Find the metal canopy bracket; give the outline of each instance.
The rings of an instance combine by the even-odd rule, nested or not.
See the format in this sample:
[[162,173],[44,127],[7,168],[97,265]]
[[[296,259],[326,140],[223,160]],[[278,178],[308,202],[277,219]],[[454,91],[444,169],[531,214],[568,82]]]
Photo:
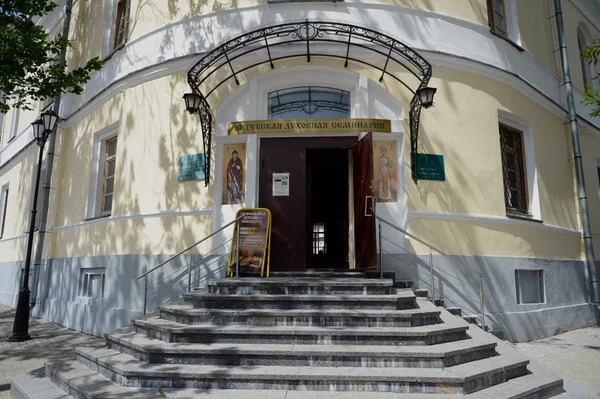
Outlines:
[[[418,129],[422,104],[416,90],[426,87],[432,75],[432,67],[424,58],[411,48],[389,36],[367,28],[347,24],[307,20],[302,22],[286,23],[259,29],[246,33],[228,41],[207,53],[188,71],[188,83],[194,93],[201,97],[201,105],[197,112],[200,117],[205,155],[205,185],[210,184],[210,170],[212,143],[213,115],[208,100],[211,94],[231,78],[239,85],[238,75],[268,63],[273,70],[275,61],[306,57],[306,61],[310,63],[312,57],[332,58],[342,59],[346,68],[350,61],[370,67],[381,72],[380,83],[386,76],[406,87],[413,95],[410,105],[410,130],[412,178],[417,183]],[[248,64],[235,72],[231,63],[248,56]],[[397,71],[399,66],[402,71],[407,71],[414,82],[410,85],[401,79]],[[370,52],[369,56],[350,56],[350,47]],[[224,65],[231,73],[222,78],[215,79],[217,71],[221,71]],[[283,50],[278,55],[274,50],[279,48]],[[380,64],[376,60],[384,60]],[[336,52],[337,47],[341,48]]]

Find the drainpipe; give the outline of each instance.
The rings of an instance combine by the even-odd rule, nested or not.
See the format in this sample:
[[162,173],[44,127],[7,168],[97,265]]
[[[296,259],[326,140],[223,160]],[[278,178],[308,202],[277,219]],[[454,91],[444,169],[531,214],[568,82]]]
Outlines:
[[[577,186],[577,191],[579,206],[581,223],[583,228],[584,248],[585,248],[587,278],[590,284],[591,291],[590,296],[590,301],[596,305],[597,309],[600,304],[600,284],[598,278],[598,272],[596,267],[588,209],[588,205],[586,191],[580,145],[578,125],[571,79],[568,60],[561,4],[561,0],[554,0],[555,8],[555,15],[560,49],[560,53],[563,70],[563,74],[570,125]],[[596,321],[598,324],[600,314],[596,310]]]
[[[44,178],[40,214],[40,223],[36,246],[33,268],[33,273],[32,292],[30,304],[30,311],[35,307],[38,293],[39,277],[45,237],[48,214],[52,175],[56,136],[58,133],[58,129],[48,138],[48,148],[45,163],[45,174]],[[67,0],[65,7],[65,19],[62,34],[64,37],[68,37],[70,28],[71,18],[71,12],[73,0]],[[54,99],[53,107],[53,111],[59,115],[62,97],[59,96]],[[59,62],[59,66],[64,67],[66,62],[66,48],[60,53]]]

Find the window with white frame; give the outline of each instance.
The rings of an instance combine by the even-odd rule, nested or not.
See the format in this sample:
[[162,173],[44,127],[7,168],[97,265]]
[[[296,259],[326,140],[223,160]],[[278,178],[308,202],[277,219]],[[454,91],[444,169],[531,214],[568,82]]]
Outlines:
[[517,299],[517,304],[528,304],[545,303],[545,291],[543,270],[515,270],[515,276]]
[[17,134],[18,127],[20,114],[20,109],[16,108],[13,108],[12,111],[11,125],[9,135],[9,141],[15,138]]
[[114,189],[116,165],[117,135],[105,141],[105,149],[103,167],[104,172],[103,177],[103,184],[101,208],[101,215],[110,215],[112,209]]
[[117,49],[125,44],[127,40],[129,23],[130,0],[116,0],[115,15],[114,32],[114,36],[113,49]]
[[0,240],[4,235],[5,231],[7,211],[8,207],[9,185],[7,184],[0,189]]
[[533,143],[533,134],[531,124],[513,114],[499,110],[499,124],[498,128],[502,167],[505,205],[508,216],[521,216],[541,220],[537,174],[537,168]]
[[516,0],[487,0],[488,20],[491,32],[506,39],[516,45],[521,46],[520,32],[518,23],[517,4]]
[[111,214],[114,201],[116,162],[117,152],[118,122],[107,127],[94,135],[93,140],[91,159],[90,187],[88,201],[88,207],[85,219],[91,219],[103,216],[108,216]]
[[582,80],[582,86],[583,90],[587,89],[590,86],[594,85],[593,79],[595,75],[594,65],[587,60],[582,58],[582,54],[585,49],[591,45],[591,38],[589,32],[584,24],[580,24],[577,29],[577,39],[580,62],[581,66]]
[[2,139],[4,130],[4,126],[5,114],[1,113],[0,114],[0,144],[2,143]]
[[98,299],[104,297],[105,281],[105,267],[100,268],[84,268],[80,269],[80,275],[79,296]]

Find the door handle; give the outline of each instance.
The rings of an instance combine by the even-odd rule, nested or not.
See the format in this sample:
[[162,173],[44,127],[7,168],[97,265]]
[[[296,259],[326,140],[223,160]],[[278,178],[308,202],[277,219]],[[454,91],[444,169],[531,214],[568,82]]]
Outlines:
[[[373,196],[366,196],[365,199],[365,211],[364,216],[367,217],[372,217],[374,212],[375,204],[375,197]],[[372,201],[371,213],[369,215],[368,210],[368,201],[370,197]]]

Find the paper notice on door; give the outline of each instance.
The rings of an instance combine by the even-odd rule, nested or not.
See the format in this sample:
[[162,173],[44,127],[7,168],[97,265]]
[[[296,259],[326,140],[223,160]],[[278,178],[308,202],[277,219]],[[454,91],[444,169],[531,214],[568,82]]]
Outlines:
[[273,196],[289,196],[289,181],[290,173],[273,173]]

